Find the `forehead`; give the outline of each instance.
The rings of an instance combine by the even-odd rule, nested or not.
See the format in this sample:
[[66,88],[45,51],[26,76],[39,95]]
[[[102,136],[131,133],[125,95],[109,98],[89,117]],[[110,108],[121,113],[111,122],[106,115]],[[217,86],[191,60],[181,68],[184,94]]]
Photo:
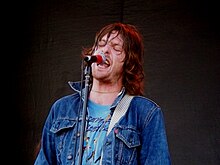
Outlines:
[[120,33],[119,35],[118,32],[118,31],[112,31],[112,32],[108,34],[108,33],[103,36],[102,39],[103,40],[111,42],[111,41],[118,42],[122,42],[123,44],[123,40]]

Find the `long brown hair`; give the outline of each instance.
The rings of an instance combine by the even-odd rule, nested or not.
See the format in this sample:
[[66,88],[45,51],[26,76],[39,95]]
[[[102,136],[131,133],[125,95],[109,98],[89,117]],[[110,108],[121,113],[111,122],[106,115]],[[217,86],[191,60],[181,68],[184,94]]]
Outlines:
[[118,23],[114,23],[106,26],[96,33],[95,40],[95,41],[92,47],[88,48],[84,48],[82,52],[83,55],[91,55],[94,51],[97,46],[99,40],[100,41],[107,33],[107,38],[109,37],[112,32],[113,31],[117,31],[119,36],[120,34],[124,42],[123,47],[125,54],[124,64],[123,69],[123,85],[125,88],[127,93],[131,95],[143,95],[144,93],[144,83],[143,85],[144,78],[143,61],[144,49],[143,38],[141,34],[135,26],[130,24]]

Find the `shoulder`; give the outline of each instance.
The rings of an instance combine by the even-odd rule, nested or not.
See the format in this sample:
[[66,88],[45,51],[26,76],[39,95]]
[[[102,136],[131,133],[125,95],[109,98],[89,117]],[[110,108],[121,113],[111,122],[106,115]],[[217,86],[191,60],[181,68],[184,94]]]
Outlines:
[[51,107],[51,113],[53,113],[56,117],[56,115],[60,116],[58,114],[68,113],[72,113],[73,109],[77,109],[76,106],[77,108],[80,102],[80,97],[78,93],[73,93],[75,94],[66,95],[62,97],[61,97],[55,101],[54,102]]
[[160,106],[154,101],[153,100],[146,97],[140,96],[134,96],[130,106],[130,111],[129,111],[132,115],[133,116],[137,116],[139,123],[146,123],[142,125],[146,126],[145,125],[150,123],[151,122],[159,122],[163,121],[163,112]]
[[140,96],[134,96],[131,102],[130,107],[130,111],[128,111],[134,115],[135,113],[136,115],[141,116],[144,118],[146,117],[147,118],[152,118],[150,117],[157,115],[155,116],[160,116],[162,115],[162,111],[160,106],[154,101],[153,100],[146,97]]
[[48,115],[48,122],[51,123],[65,119],[69,120],[70,119],[72,118],[73,119],[77,116],[78,112],[78,109],[80,101],[80,97],[78,93],[73,93],[75,94],[66,95],[62,97],[61,97],[54,102],[51,106]]
[[160,108],[160,107],[156,102],[149,98],[142,96],[134,96],[132,101],[131,104],[133,104],[139,107],[144,107],[150,109]]

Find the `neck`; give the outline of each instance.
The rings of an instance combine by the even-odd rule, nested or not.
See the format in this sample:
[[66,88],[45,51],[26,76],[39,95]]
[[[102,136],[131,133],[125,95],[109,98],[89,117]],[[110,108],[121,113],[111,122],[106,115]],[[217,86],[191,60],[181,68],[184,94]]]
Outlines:
[[108,91],[94,90],[93,89],[90,91],[97,93],[107,94],[114,93],[119,93],[121,91],[119,90],[112,91]]
[[93,79],[93,82],[91,92],[96,93],[119,93],[121,90],[123,85],[122,84],[121,80],[119,79],[112,81],[100,81],[96,79]]
[[90,92],[89,98],[94,102],[98,104],[105,105],[111,105],[114,101],[120,91],[121,90],[113,90],[115,91],[108,90],[110,91],[104,90],[96,90],[92,89]]

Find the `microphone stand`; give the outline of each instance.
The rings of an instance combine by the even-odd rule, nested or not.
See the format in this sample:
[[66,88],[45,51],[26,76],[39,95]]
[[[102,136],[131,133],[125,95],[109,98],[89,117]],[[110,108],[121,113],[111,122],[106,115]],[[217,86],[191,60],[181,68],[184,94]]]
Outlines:
[[82,113],[82,118],[80,134],[79,151],[79,160],[78,165],[82,165],[83,150],[84,140],[85,126],[86,122],[87,106],[89,91],[90,82],[91,72],[91,66],[92,62],[87,62],[87,64],[85,68],[84,75],[85,73],[85,94]]

